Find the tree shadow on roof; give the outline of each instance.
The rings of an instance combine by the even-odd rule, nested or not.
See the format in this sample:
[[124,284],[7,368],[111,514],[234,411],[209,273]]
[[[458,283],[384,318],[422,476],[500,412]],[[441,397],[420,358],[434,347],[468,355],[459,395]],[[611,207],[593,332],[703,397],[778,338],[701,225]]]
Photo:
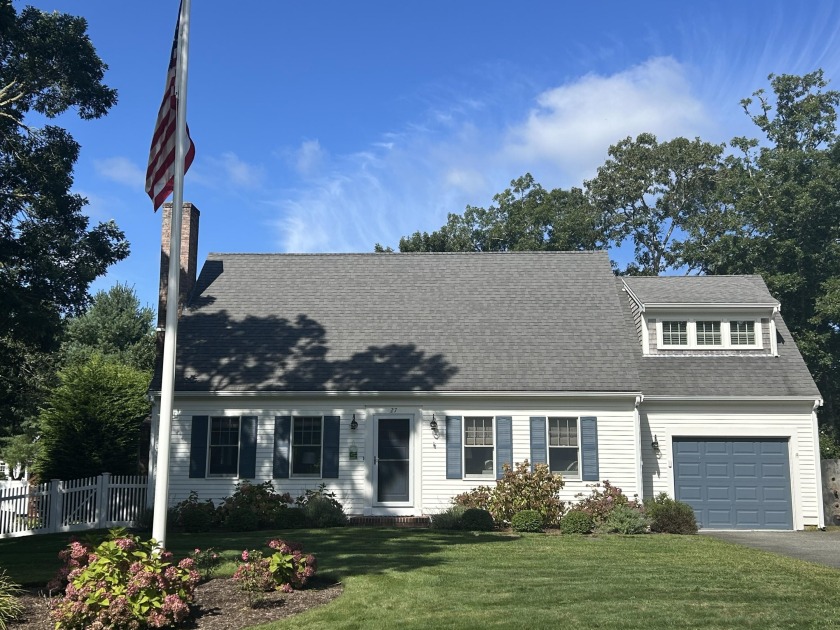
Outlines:
[[[176,391],[296,391],[300,392],[333,391],[424,391],[433,390],[449,381],[458,371],[442,354],[429,355],[414,344],[391,344],[364,348],[345,359],[330,360],[327,331],[319,322],[301,313],[293,320],[275,316],[232,318],[227,311],[207,312],[193,312],[179,325],[176,379]],[[160,373],[158,369],[151,389],[159,389]]]

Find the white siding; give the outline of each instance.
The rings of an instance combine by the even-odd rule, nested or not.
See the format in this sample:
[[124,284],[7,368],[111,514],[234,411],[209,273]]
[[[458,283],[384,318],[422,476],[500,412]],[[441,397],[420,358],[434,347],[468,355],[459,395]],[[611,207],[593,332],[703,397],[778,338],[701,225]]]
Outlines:
[[[621,487],[628,496],[642,493],[636,470],[633,398],[628,396],[617,399],[589,398],[482,399],[478,402],[475,398],[451,399],[433,404],[419,397],[387,400],[336,398],[328,405],[313,399],[292,402],[261,398],[231,397],[178,401],[172,432],[169,503],[174,504],[185,499],[193,489],[201,499],[212,499],[215,503],[232,494],[239,480],[235,478],[214,478],[198,479],[189,477],[189,458],[192,415],[258,416],[256,477],[252,483],[272,482],[277,492],[288,492],[295,497],[323,482],[335,493],[349,514],[431,514],[447,508],[453,496],[487,482],[480,480],[446,479],[446,415],[489,415],[513,417],[513,454],[515,463],[530,459],[530,416],[594,416],[598,418],[599,476]],[[272,479],[274,418],[279,415],[338,415],[341,421],[338,479],[316,479],[308,478]],[[408,506],[378,506],[375,501],[374,458],[374,419],[380,416],[407,416],[413,419],[411,501]],[[590,482],[568,479],[561,498],[570,503],[578,493],[588,494]],[[429,425],[434,414],[439,426],[439,437],[435,439]],[[357,447],[358,460],[349,459],[351,442]],[[354,413],[359,426],[355,432],[349,426]],[[156,417],[152,431],[157,432]]]
[[[674,497],[673,457],[672,443],[673,437],[777,437],[789,439],[794,527],[798,529],[818,525],[821,502],[818,471],[819,462],[811,417],[812,403],[730,403],[725,406],[711,403],[685,403],[645,401],[640,408],[641,416],[644,492],[646,499],[663,491]],[[655,435],[660,445],[660,454],[656,457],[650,445]]]

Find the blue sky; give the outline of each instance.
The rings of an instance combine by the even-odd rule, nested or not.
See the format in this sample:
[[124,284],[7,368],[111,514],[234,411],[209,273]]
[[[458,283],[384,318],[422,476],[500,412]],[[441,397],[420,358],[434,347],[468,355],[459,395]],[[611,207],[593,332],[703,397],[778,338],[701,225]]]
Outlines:
[[[396,247],[400,236],[441,227],[449,212],[461,213],[467,204],[486,206],[512,179],[530,171],[545,188],[579,186],[605,159],[609,144],[647,130],[663,140],[682,135],[717,142],[757,133],[738,103],[766,83],[768,73],[804,73],[823,67],[834,88],[840,86],[840,2],[795,0],[675,2],[588,2],[464,0],[321,2],[193,0],[187,117],[196,146],[196,159],[185,180],[185,197],[201,210],[199,261],[210,252],[370,252],[376,242]],[[85,16],[92,41],[109,68],[105,82],[119,90],[119,103],[102,120],[59,119],[82,145],[74,189],[88,198],[92,221],[114,219],[130,240],[132,253],[93,286],[102,290],[120,281],[134,286],[143,303],[156,305],[161,222],[143,188],[150,138],[162,93],[178,1],[38,0],[23,4]]]

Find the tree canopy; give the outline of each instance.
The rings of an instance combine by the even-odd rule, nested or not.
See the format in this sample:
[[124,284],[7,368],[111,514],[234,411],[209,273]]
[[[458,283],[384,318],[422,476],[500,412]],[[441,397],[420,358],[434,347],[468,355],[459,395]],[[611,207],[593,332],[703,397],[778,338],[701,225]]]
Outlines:
[[128,246],[123,234],[112,221],[92,225],[82,211],[87,200],[71,192],[73,167],[81,148],[65,130],[49,123],[37,128],[30,119],[49,120],[71,109],[83,119],[101,118],[116,102],[116,92],[102,82],[107,67],[100,59],[86,33],[87,25],[83,18],[26,7],[18,13],[10,0],[0,0],[0,364],[4,365],[0,387],[0,429],[18,426],[34,410],[29,402],[39,396],[26,374],[43,363],[42,355],[56,349],[65,316],[81,313],[87,305],[89,284],[115,262],[128,256]]

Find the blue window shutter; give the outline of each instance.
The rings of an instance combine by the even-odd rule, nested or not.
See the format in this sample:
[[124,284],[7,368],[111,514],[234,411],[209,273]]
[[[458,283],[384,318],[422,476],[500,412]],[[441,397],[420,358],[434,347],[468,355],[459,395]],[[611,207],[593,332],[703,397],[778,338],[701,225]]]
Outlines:
[[291,416],[275,416],[273,460],[273,478],[289,478],[290,466],[290,452]]
[[461,426],[462,418],[458,416],[446,416],[446,479],[458,479],[462,478],[462,436]]
[[208,416],[192,416],[189,476],[191,478],[204,478],[206,475],[207,457],[208,439],[208,428],[209,420]]
[[506,464],[513,468],[512,428],[512,417],[508,416],[498,416],[495,418],[496,426],[496,479],[502,479],[504,472],[503,465]]
[[340,426],[340,416],[324,416],[323,451],[322,478],[339,478],[339,448]]
[[581,451],[582,463],[581,467],[582,473],[581,479],[585,481],[599,481],[598,445],[597,430],[597,417],[580,417],[581,437]]
[[531,463],[531,471],[538,464],[548,464],[547,451],[546,426],[547,421],[547,417],[530,417],[530,441]]
[[240,421],[240,441],[239,464],[239,478],[248,479],[252,479],[256,477],[256,457],[257,435],[257,416],[243,416]]

